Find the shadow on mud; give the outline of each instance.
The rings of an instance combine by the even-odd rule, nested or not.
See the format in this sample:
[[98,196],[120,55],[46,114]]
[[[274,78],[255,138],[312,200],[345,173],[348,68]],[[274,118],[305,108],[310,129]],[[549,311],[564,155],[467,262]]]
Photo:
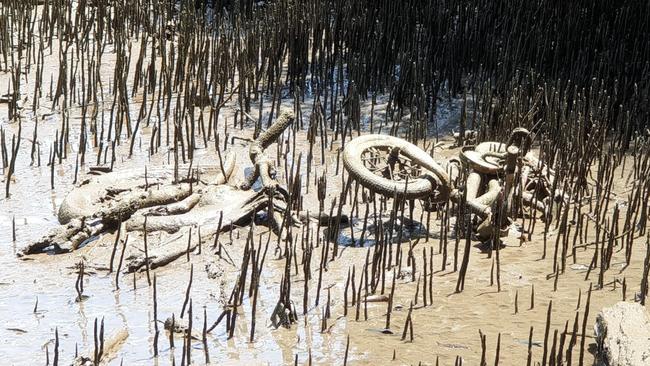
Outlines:
[[431,239],[439,239],[440,236],[438,232],[427,231],[426,226],[421,222],[407,218],[397,218],[391,223],[390,216],[383,216],[377,219],[368,218],[365,229],[363,220],[353,218],[347,225],[342,225],[337,232],[335,228],[325,228],[324,233],[331,242],[337,237],[339,245],[346,247],[372,247],[383,240],[393,244],[402,243],[412,241]]

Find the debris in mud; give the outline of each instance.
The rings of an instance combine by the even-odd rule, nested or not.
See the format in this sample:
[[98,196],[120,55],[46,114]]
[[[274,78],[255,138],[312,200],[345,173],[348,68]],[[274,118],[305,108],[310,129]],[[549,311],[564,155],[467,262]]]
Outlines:
[[102,323],[101,336],[98,344],[97,342],[92,356],[86,355],[82,355],[76,356],[71,366],[87,366],[108,365],[112,360],[116,359],[121,348],[127,340],[129,336],[129,332],[125,329],[119,329],[111,333],[106,337],[104,338],[103,320]]
[[[220,173],[208,183],[199,179],[200,170],[192,170],[191,177],[183,183],[166,171],[150,172],[107,173],[85,181],[67,195],[59,210],[59,220],[64,226],[55,229],[40,240],[23,249],[19,255],[28,255],[46,251],[64,253],[76,250],[87,240],[124,223],[126,231],[162,232],[175,233],[183,227],[193,226],[200,227],[207,238],[234,225],[241,225],[250,220],[257,211],[268,208],[271,201],[273,214],[268,216],[273,228],[278,230],[281,223],[275,212],[287,213],[286,201],[289,194],[274,182],[271,163],[263,154],[263,150],[275,140],[294,119],[290,112],[284,111],[271,129],[261,136],[251,144],[251,159],[257,168],[241,191],[227,184],[235,166],[235,157],[231,154],[225,161]],[[175,260],[196,247],[184,249],[163,248],[159,255],[155,251],[148,257],[127,257],[127,271],[132,272],[141,268],[148,262],[151,269],[163,266]],[[257,192],[247,190],[259,176],[265,188]]]
[[[449,199],[466,206],[470,213],[475,214],[481,221],[474,229],[479,240],[485,241],[508,234],[510,223],[515,220],[524,206],[534,207],[546,215],[549,197],[561,197],[557,190],[550,192],[554,186],[555,173],[538,159],[530,150],[532,139],[529,131],[523,128],[514,128],[507,142],[483,142],[472,148],[463,146],[458,159],[450,159],[448,165],[461,163],[464,176],[460,175],[461,169],[451,169],[451,176],[424,151],[405,140],[390,136],[368,135],[351,140],[346,146],[343,157],[344,165],[350,174],[359,184],[373,192],[399,200],[423,199],[429,207],[433,203],[444,203]],[[466,139],[477,137],[474,131],[464,131]],[[455,135],[459,142],[464,139]],[[455,188],[453,182],[459,186],[459,190]],[[499,233],[495,235],[496,227]]]

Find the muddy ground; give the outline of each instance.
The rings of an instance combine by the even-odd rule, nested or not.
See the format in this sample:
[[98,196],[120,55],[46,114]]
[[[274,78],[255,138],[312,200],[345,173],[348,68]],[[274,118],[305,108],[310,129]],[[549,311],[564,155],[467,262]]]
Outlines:
[[[585,278],[593,256],[593,249],[577,249],[575,264],[569,258],[566,271],[557,278],[553,275],[553,252],[559,229],[553,222],[546,233],[540,218],[530,239],[514,226],[499,253],[500,291],[497,286],[495,259],[482,251],[478,241],[472,242],[464,292],[455,293],[459,264],[463,256],[464,238],[454,255],[455,236],[450,232],[446,265],[442,261],[439,213],[433,212],[429,223],[418,204],[412,217],[429,228],[430,239],[411,237],[399,246],[405,255],[412,248],[416,262],[416,274],[404,263],[400,274],[394,266],[386,269],[384,294],[389,294],[393,273],[397,273],[389,333],[384,331],[388,304],[384,301],[367,303],[367,318],[364,306],[349,306],[344,316],[344,294],[348,272],[354,267],[357,286],[372,240],[359,247],[351,244],[351,236],[360,237],[366,205],[362,201],[355,210],[347,199],[342,211],[352,218],[353,235],[349,226],[341,229],[339,255],[328,261],[323,272],[320,299],[316,306],[318,271],[324,239],[315,247],[309,284],[307,314],[303,314],[304,277],[301,264],[303,239],[295,238],[297,266],[291,270],[292,296],[299,318],[290,328],[272,328],[270,318],[277,302],[286,259],[279,255],[284,248],[259,215],[253,234],[255,244],[270,242],[257,301],[255,341],[249,342],[252,306],[247,290],[231,339],[222,323],[207,336],[207,350],[200,339],[191,341],[192,362],[203,365],[208,356],[211,364],[305,364],[311,359],[314,364],[342,364],[349,339],[348,364],[453,365],[459,356],[466,365],[480,364],[482,353],[480,332],[486,336],[486,359],[493,364],[500,336],[499,364],[524,365],[529,351],[529,333],[533,327],[532,359],[542,363],[544,341],[550,352],[556,329],[559,337],[566,327],[568,344],[578,314],[579,333],[583,332],[583,318],[590,285],[597,281],[598,267]],[[0,201],[0,352],[4,364],[26,365],[52,362],[57,330],[60,362],[69,365],[76,354],[93,354],[95,320],[103,321],[106,337],[125,329],[129,335],[112,356],[109,364],[140,365],[180,363],[182,336],[175,335],[176,348],[170,348],[168,332],[161,331],[158,357],[154,357],[153,291],[144,272],[117,276],[107,270],[116,233],[104,234],[73,253],[54,255],[42,254],[18,258],[19,250],[58,225],[57,211],[66,194],[74,188],[77,136],[72,133],[67,158],[55,165],[53,190],[47,153],[61,124],[61,110],[48,108],[48,95],[42,96],[42,106],[34,113],[30,109],[34,71],[26,76],[20,94],[25,106],[21,112],[22,138],[9,198]],[[249,225],[221,235],[221,241],[230,258],[216,255],[211,242],[202,243],[202,253],[194,252],[156,270],[158,321],[180,316],[193,267],[190,293],[194,330],[200,335],[206,313],[208,327],[222,312],[238,275]],[[580,333],[573,351],[573,364],[583,357],[585,365],[594,363],[595,344],[593,326],[598,310],[623,299],[633,301],[640,285],[646,248],[644,237],[635,238],[631,264],[625,268],[624,251],[615,250],[611,268],[604,273],[604,288],[592,288],[582,356]],[[339,158],[340,141],[326,147],[324,162],[316,153],[310,177],[306,177],[307,130],[297,130],[294,145],[292,131],[283,135],[278,181],[286,185],[285,161],[291,166],[301,152],[303,207],[318,208],[316,176],[327,175],[326,209],[341,193],[344,170]],[[116,148],[115,170],[138,169],[173,169],[167,146],[149,156],[150,127],[141,127],[132,158],[126,140]],[[434,156],[439,162],[457,155],[450,132],[460,115],[458,100],[440,101],[437,116],[439,143]],[[237,154],[235,174],[228,184],[237,188],[251,168],[245,141],[229,141],[225,151]],[[243,129],[234,125],[235,102],[228,104],[219,117],[220,128],[231,136],[253,137],[253,124],[249,121]],[[216,168],[217,160],[213,139],[206,147],[199,141],[192,166]],[[191,230],[196,241],[198,228],[187,227],[175,234],[149,233],[148,241],[153,247],[171,239],[186,244]],[[630,165],[625,172],[618,167],[613,199],[623,207],[633,183],[627,181]],[[423,251],[433,270],[433,302],[424,306],[422,297]],[[30,164],[31,137],[37,120],[42,164]],[[0,124],[9,137],[18,132],[18,122],[7,120],[7,104],[1,104]],[[85,262],[84,299],[77,302],[78,262]],[[127,254],[144,250],[142,234],[130,233]],[[407,314],[412,302],[413,340],[401,340]],[[70,108],[70,130],[79,129],[80,107]],[[380,100],[374,110],[375,124],[385,120],[385,105]],[[56,71],[56,56],[46,57],[46,80]],[[115,58],[107,51],[104,76],[109,80]],[[0,90],[7,90],[11,74],[0,72]],[[312,100],[301,103],[305,122],[309,117]],[[84,181],[90,165],[80,166],[77,181]],[[367,122],[370,113],[369,102],[364,102],[363,119]],[[93,107],[108,112],[110,100]],[[267,150],[275,160],[278,149],[276,143]],[[593,228],[584,241],[589,243],[596,237]],[[322,331],[328,300],[330,315]],[[550,328],[546,338],[545,329],[550,308]],[[267,99],[263,116],[268,116],[270,103]],[[433,124],[428,139],[437,138]],[[97,147],[87,153],[92,163]],[[311,222],[309,231],[316,232],[318,224]],[[282,102],[291,108],[292,99],[284,98]],[[381,215],[387,222],[390,213],[387,209]],[[187,172],[189,164],[183,164],[180,172]],[[138,108],[132,108],[133,118],[137,118]],[[544,259],[544,236],[548,251]],[[322,150],[318,140],[314,151]],[[16,239],[11,237],[14,222]]]
[[[551,255],[542,260],[543,225],[539,224],[530,241],[520,239],[520,233],[514,231],[504,239],[505,247],[500,251],[501,291],[491,284],[493,260],[473,244],[465,288],[461,294],[454,291],[458,274],[454,270],[454,255],[450,252],[446,270],[442,270],[438,219],[434,213],[429,226],[432,238],[411,241],[421,266],[421,250],[434,251],[433,304],[423,308],[421,297],[413,310],[414,341],[402,341],[401,336],[408,308],[416,292],[416,284],[408,273],[397,281],[391,324],[392,334],[381,334],[385,324],[386,302],[368,303],[368,318],[356,322],[354,306],[343,317],[343,295],[347,273],[351,267],[362,268],[368,248],[345,247],[335,261],[328,262],[322,287],[330,291],[331,313],[326,332],[321,332],[321,320],[328,291],[322,291],[320,305],[315,306],[316,288],[312,279],[309,296],[309,312],[289,329],[271,329],[269,318],[277,301],[284,260],[271,255],[261,280],[255,343],[248,342],[251,313],[250,302],[246,296],[234,337],[229,340],[222,326],[208,336],[210,360],[215,363],[230,362],[278,363],[305,362],[310,354],[316,364],[340,363],[349,334],[351,361],[371,364],[393,362],[400,364],[434,363],[438,357],[441,364],[453,364],[457,355],[472,365],[482,357],[479,330],[487,336],[488,357],[494,357],[497,335],[501,334],[500,360],[504,364],[516,364],[527,357],[529,329],[534,326],[533,358],[541,357],[548,303],[553,300],[551,329],[563,330],[566,322],[572,327],[579,296],[583,299],[578,310],[582,318],[587,291],[596,274],[585,280],[585,273],[592,258],[592,251],[578,250],[576,263],[570,265],[554,286]],[[58,255],[37,255],[17,259],[17,250],[57,225],[57,207],[72,186],[74,166],[63,164],[56,167],[55,190],[49,188],[49,168],[29,167],[26,152],[19,158],[12,198],[2,201],[2,281],[0,285],[2,313],[6,320],[1,330],[2,348],[10,363],[23,364],[46,358],[46,349],[53,350],[54,328],[59,330],[61,359],[70,360],[76,350],[92,349],[94,320],[104,318],[107,333],[124,327],[130,334],[114,361],[124,360],[125,364],[168,364],[172,357],[180,357],[180,350],[169,349],[167,337],[161,337],[160,357],[153,359],[152,288],[147,285],[146,274],[124,275],[119,279],[121,290],[116,290],[115,277],[106,272],[114,240],[113,234],[104,235],[74,253]],[[184,258],[156,271],[159,321],[181,311],[192,265],[194,274],[190,295],[194,306],[194,324],[202,324],[204,308],[210,325],[219,314],[240,269],[205,249],[201,255],[193,253],[188,261]],[[586,360],[592,360],[594,312],[623,298],[620,282],[624,277],[629,287],[627,297],[631,299],[640,282],[645,238],[638,238],[632,264],[622,272],[624,260],[615,253],[614,266],[606,274],[606,287],[591,293],[591,318],[587,321]],[[328,202],[340,195],[342,165],[337,176],[336,153],[328,152],[325,163],[315,165],[318,172],[328,171]],[[149,161],[145,142],[134,158],[121,161],[118,169],[161,166],[171,169],[160,152]],[[239,264],[249,228],[243,227],[223,236],[227,250],[235,263]],[[249,164],[244,143],[228,146],[241,157],[231,184],[237,186]],[[80,303],[75,301],[76,264],[83,259],[87,265],[83,293],[89,297]],[[292,298],[301,310],[304,276],[300,273],[291,278],[294,284]],[[198,152],[197,165],[215,165],[215,152],[205,149]],[[309,193],[304,196],[305,207],[317,207],[316,187],[312,176]],[[359,216],[353,215],[355,236],[361,236],[363,208]],[[446,136],[439,156],[454,156],[455,150],[444,148],[454,141]],[[142,236],[131,235],[130,250],[142,250]],[[255,237],[266,240],[270,229],[261,225],[255,227]],[[194,341],[195,359],[204,359],[201,342]],[[555,243],[557,230],[552,224],[547,236],[547,243]],[[148,239],[155,244],[169,235],[153,233]],[[217,266],[216,278],[209,278],[207,269]],[[16,240],[12,241],[12,220],[15,216]],[[341,236],[344,244],[351,234],[345,228]],[[40,135],[46,135],[49,124],[42,124]],[[271,254],[277,238],[271,233]],[[313,263],[321,262],[318,249]],[[299,132],[298,139],[305,139],[305,132]],[[392,275],[389,269],[386,282],[390,283]],[[177,234],[185,238],[188,229]],[[29,130],[30,126],[27,120],[22,127]],[[623,192],[627,187],[622,184],[617,188]],[[534,285],[534,305],[530,307]],[[244,130],[241,135],[250,135],[252,131]],[[349,203],[342,210],[349,214]],[[416,209],[414,217],[420,217],[420,210]],[[408,241],[401,250],[408,251]],[[462,242],[458,254],[462,259]],[[5,124],[10,131],[15,125]],[[514,312],[518,297],[518,313]]]

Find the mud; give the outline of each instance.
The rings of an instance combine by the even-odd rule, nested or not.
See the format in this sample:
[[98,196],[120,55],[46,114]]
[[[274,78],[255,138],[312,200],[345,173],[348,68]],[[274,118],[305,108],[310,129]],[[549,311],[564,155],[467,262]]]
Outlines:
[[[512,234],[504,239],[505,247],[500,251],[501,293],[490,285],[492,260],[472,245],[465,292],[454,293],[456,278],[453,256],[447,257],[447,269],[442,271],[441,238],[433,234],[429,239],[404,236],[403,252],[413,248],[419,267],[422,259],[417,253],[433,251],[433,304],[423,308],[421,300],[415,305],[413,313],[414,339],[412,343],[399,340],[407,309],[416,291],[416,282],[407,275],[397,279],[391,324],[392,335],[382,333],[386,311],[386,303],[368,301],[368,320],[355,321],[353,315],[343,316],[343,296],[346,274],[350,267],[362,268],[370,240],[360,247],[346,246],[335,261],[329,262],[322,285],[331,293],[331,316],[326,333],[320,332],[324,293],[318,306],[312,302],[317,294],[311,280],[308,313],[289,329],[269,329],[269,318],[277,299],[284,263],[272,249],[277,239],[273,238],[266,269],[260,284],[256,341],[250,344],[247,339],[251,307],[249,299],[245,299],[234,338],[229,340],[222,326],[209,334],[208,343],[211,363],[236,364],[240,362],[269,363],[291,363],[296,355],[304,362],[310,355],[315,363],[338,363],[345,348],[346,336],[351,336],[350,359],[358,363],[387,363],[396,353],[396,362],[406,364],[439,359],[442,364],[452,364],[457,354],[470,364],[478,362],[482,353],[478,329],[488,336],[488,355],[494,355],[496,335],[501,332],[501,362],[513,365],[526,358],[529,327],[535,326],[534,342],[543,341],[547,302],[554,301],[551,327],[561,329],[566,321],[572,322],[580,292],[585,299],[589,283],[583,278],[592,256],[591,251],[578,250],[576,263],[560,277],[555,291],[550,271],[552,259],[542,259],[543,234],[538,229],[529,240]],[[170,350],[165,336],[161,337],[157,362],[152,356],[152,291],[143,272],[122,276],[120,290],[115,290],[115,277],[106,273],[115,237],[107,235],[86,245],[75,253],[55,256],[40,255],[20,261],[15,255],[22,245],[34,240],[57,224],[57,209],[72,179],[71,172],[60,171],[58,190],[50,192],[47,172],[27,167],[17,171],[17,182],[12,199],[3,201],[2,260],[3,281],[1,285],[3,314],[11,314],[1,331],[2,346],[12,363],[22,364],[35,358],[45,359],[45,348],[53,351],[53,329],[57,328],[60,335],[60,350],[63,360],[72,358],[76,344],[80,349],[92,348],[94,318],[104,318],[107,330],[126,328],[130,333],[117,355],[128,364],[167,364],[172,356],[180,357],[180,349]],[[155,272],[158,283],[158,319],[180,313],[191,264],[195,267],[191,296],[196,307],[194,324],[202,324],[202,306],[206,309],[209,323],[220,314],[237,272],[248,228],[236,229],[220,238],[229,257],[215,255],[211,242],[204,242],[201,255],[196,251]],[[607,273],[606,288],[592,292],[591,307],[597,309],[621,300],[620,280],[624,276],[628,284],[640,283],[643,245],[637,245],[631,265],[621,274],[621,259],[615,254],[615,269]],[[185,228],[174,235],[161,232],[149,233],[152,257],[159,252],[169,253],[168,241],[182,250],[192,229],[196,246],[197,228]],[[79,304],[74,301],[75,264],[82,258],[92,270],[86,277],[84,286],[88,299]],[[142,236],[131,234],[126,258],[142,253]],[[309,193],[302,198],[304,207],[319,205],[313,183]],[[333,173],[336,169],[335,154],[327,153],[326,164],[316,169]],[[303,280],[300,274],[295,277],[294,301],[301,303]],[[255,230],[255,241],[267,241],[269,229],[259,225]],[[340,195],[340,184],[333,183],[328,188],[327,202]],[[427,228],[432,233],[440,232],[440,221],[435,212]],[[352,217],[357,238],[361,235],[363,213]],[[547,236],[547,242],[554,242],[559,231],[551,226]],[[223,271],[215,276],[203,269],[216,264]],[[12,217],[16,217],[16,243],[10,238]],[[340,182],[340,175],[328,173],[328,182]],[[195,342],[195,358],[201,357],[201,342]],[[124,166],[143,164],[137,158],[125,162]],[[595,344],[590,326],[586,345]],[[452,155],[456,152],[442,148],[439,156]],[[533,284],[535,307],[529,310]],[[236,179],[243,182],[243,170],[239,168]],[[542,348],[533,346],[533,355],[539,356]],[[519,312],[515,314],[514,297],[518,299]],[[416,207],[414,217],[426,216]],[[385,281],[392,282],[390,270]],[[452,137],[442,141],[451,145]],[[350,204],[342,209],[349,213]]]
[[[150,268],[157,281],[157,320],[153,315],[153,290],[146,271],[136,264],[144,252],[144,232],[131,230],[124,254],[118,245],[118,254],[124,257],[123,271],[108,273],[118,233],[110,232],[86,242],[74,252],[58,255],[38,254],[18,258],[19,251],[59,225],[59,210],[75,183],[90,178],[90,162],[74,170],[78,134],[70,134],[68,157],[54,166],[54,188],[51,187],[51,169],[45,164],[50,143],[54,141],[62,120],[62,111],[41,106],[34,114],[29,107],[22,110],[23,142],[20,146],[9,199],[0,199],[0,352],[6,364],[26,365],[53,360],[56,329],[60,364],[72,364],[76,351],[89,357],[94,347],[95,319],[103,320],[107,339],[117,338],[109,364],[142,365],[178,363],[182,354],[183,336],[174,332],[175,348],[171,348],[163,324],[170,316],[187,321],[190,315],[183,311],[188,286],[193,309],[191,317],[198,338],[191,342],[192,360],[201,365],[209,354],[210,364],[292,364],[297,357],[299,364],[341,364],[349,340],[348,364],[453,364],[459,355],[467,365],[479,364],[482,356],[481,334],[485,335],[487,360],[494,360],[499,336],[501,365],[524,365],[529,351],[529,332],[533,326],[532,359],[541,360],[544,343],[552,343],[545,334],[548,306],[552,302],[549,330],[572,329],[576,311],[582,324],[588,290],[598,275],[597,268],[585,279],[594,254],[591,246],[578,248],[574,259],[559,277],[554,268],[552,249],[562,232],[555,221],[547,226],[540,219],[531,235],[525,232],[530,220],[517,218],[499,251],[486,253],[475,238],[471,242],[464,292],[455,292],[465,239],[443,229],[441,211],[425,212],[417,201],[412,213],[396,221],[390,219],[391,199],[382,205],[380,198],[354,201],[346,196],[341,211],[350,219],[331,235],[314,219],[293,231],[297,262],[290,267],[291,299],[296,305],[298,320],[289,327],[273,327],[270,319],[279,299],[286,261],[285,248],[262,214],[253,219],[254,225],[234,226],[214,240],[208,236],[208,227],[216,225],[215,206],[221,206],[222,201],[210,202],[200,227],[180,225],[180,230],[158,230],[153,218],[147,240],[150,259],[175,253],[179,256],[161,268]],[[268,147],[269,157],[277,163],[277,182],[287,187],[293,164],[301,163],[301,212],[315,214],[323,201],[326,211],[338,210],[330,203],[340,201],[345,173],[339,158],[340,140],[323,149],[324,160],[315,156],[309,177],[307,173],[308,130],[287,130],[278,143]],[[597,310],[623,299],[623,280],[627,285],[626,300],[633,301],[643,274],[646,238],[636,237],[629,266],[625,266],[624,250],[615,250],[609,271],[604,272],[604,288],[591,290],[584,351],[585,364],[593,364],[596,345],[592,326]],[[361,277],[366,259],[375,249],[375,233],[380,221],[386,230],[393,221],[402,230],[388,233],[396,239],[389,249],[395,261],[398,249],[405,258],[401,266],[388,267],[374,294],[368,294],[367,301],[344,308],[347,275],[354,269],[357,289],[361,294]],[[227,307],[228,300],[239,274],[248,236],[258,249],[268,246],[255,307],[246,290],[232,338],[222,322],[201,341],[204,320],[210,327]],[[174,174],[173,153],[167,146],[150,155],[152,127],[142,125],[132,155],[126,140],[116,147],[114,171],[159,171]],[[438,131],[429,133],[427,144],[436,143],[434,158],[441,163],[460,154],[451,130],[460,117],[460,100],[439,103]],[[253,170],[246,141],[230,140],[225,151],[237,156],[237,163],[226,191],[223,195],[224,204],[242,194],[239,188]],[[218,128],[238,137],[253,139],[254,124],[234,125],[237,102],[233,100],[222,109]],[[218,161],[213,139],[205,145],[199,142],[191,165],[216,169]],[[300,233],[308,231],[314,239],[306,311],[303,307],[305,276],[301,269],[308,239]],[[31,164],[29,139],[37,121],[42,165]],[[634,182],[617,178],[612,194],[622,207]],[[84,301],[77,301],[78,262],[85,262]],[[386,105],[380,96],[373,110],[375,123],[386,122]],[[115,55],[107,51],[101,77],[110,80],[115,63]],[[81,108],[69,107],[70,130],[81,129]],[[430,280],[427,307],[422,299],[425,259]],[[317,176],[326,175],[328,184],[325,197],[318,197]],[[402,340],[407,314],[411,313],[413,340]],[[300,105],[304,121],[309,120],[313,99],[306,98]],[[17,134],[19,124],[3,119],[0,123],[8,135]],[[45,59],[46,71],[58,66],[56,42],[52,54]],[[25,83],[20,91],[21,100],[34,96],[33,83]],[[334,256],[326,238],[338,236],[341,246]],[[158,356],[154,357],[154,322],[159,322]],[[0,73],[0,90],[7,90],[11,73]],[[581,335],[577,333],[578,343],[573,349],[574,365],[579,360]],[[361,110],[366,122],[370,114],[370,101],[364,101]],[[255,340],[250,341],[253,306],[256,314]],[[272,101],[266,96],[262,116],[268,118]],[[108,114],[109,99],[92,107]],[[581,244],[597,241],[593,227]],[[319,294],[317,288],[320,262],[325,264]],[[628,176],[630,166],[616,169],[615,176]],[[390,330],[385,329],[388,304],[391,308]],[[369,225],[363,231],[365,210],[370,210]],[[181,176],[189,171],[189,164],[180,164]],[[7,104],[0,104],[0,115],[7,115]],[[135,219],[126,226],[132,230],[140,226]],[[284,98],[282,104],[292,109],[293,100]],[[95,148],[87,154],[92,161],[99,150]],[[24,77],[31,80],[36,77],[34,69]],[[334,140],[337,134],[328,130],[328,140]],[[388,301],[393,281],[396,287],[392,298]],[[318,138],[313,151],[322,151]],[[132,119],[137,119],[137,108],[131,109]],[[14,222],[16,241],[11,237]],[[367,123],[361,133],[369,133]]]

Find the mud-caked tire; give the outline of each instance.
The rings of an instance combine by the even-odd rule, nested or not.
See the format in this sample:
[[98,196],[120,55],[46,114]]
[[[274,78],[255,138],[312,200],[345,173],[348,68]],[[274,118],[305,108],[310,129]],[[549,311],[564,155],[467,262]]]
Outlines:
[[[436,202],[443,202],[448,200],[451,189],[449,176],[443,168],[426,152],[415,145],[399,138],[387,135],[364,135],[356,138],[347,143],[343,152],[343,163],[350,176],[361,185],[373,192],[390,197],[396,195],[400,198],[413,199],[429,198]],[[422,168],[423,174],[408,181],[396,181],[375,174],[364,165],[362,155],[366,149],[373,148],[382,148],[399,149],[399,153],[407,157]]]

